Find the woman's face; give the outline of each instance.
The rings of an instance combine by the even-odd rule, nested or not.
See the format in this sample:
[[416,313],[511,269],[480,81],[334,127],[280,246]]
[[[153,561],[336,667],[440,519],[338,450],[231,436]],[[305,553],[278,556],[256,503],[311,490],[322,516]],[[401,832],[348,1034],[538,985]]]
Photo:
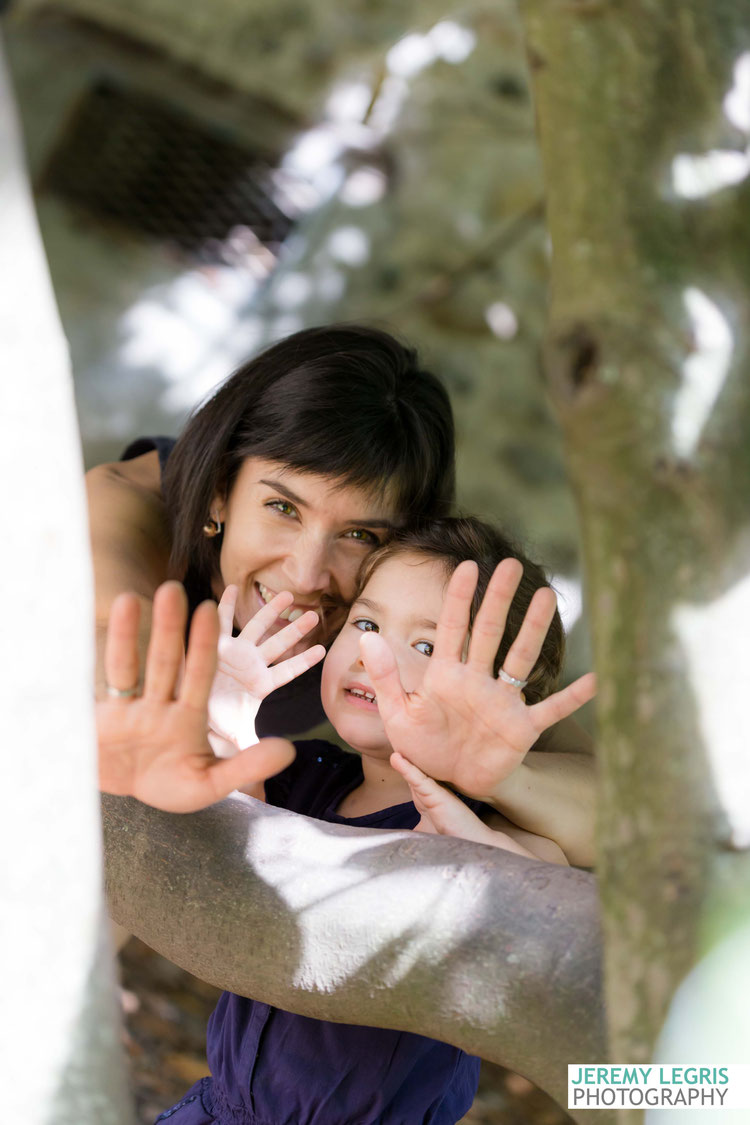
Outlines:
[[388,501],[375,501],[363,490],[328,477],[299,471],[279,462],[250,458],[244,462],[226,502],[217,497],[210,510],[225,524],[220,555],[222,587],[234,583],[239,589],[234,622],[240,628],[278,592],[290,591],[295,601],[270,632],[275,632],[310,608],[320,613],[322,597],[332,598],[336,605],[298,647],[299,651],[334,635],[353,596],[355,576],[364,557],[382,542],[396,515]]

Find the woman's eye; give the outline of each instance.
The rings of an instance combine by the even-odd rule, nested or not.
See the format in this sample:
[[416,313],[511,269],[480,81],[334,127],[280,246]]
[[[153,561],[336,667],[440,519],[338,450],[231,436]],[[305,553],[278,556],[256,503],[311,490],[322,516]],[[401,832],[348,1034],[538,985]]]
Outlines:
[[352,623],[355,627],[361,631],[370,631],[379,632],[378,625],[370,619],[355,619]]
[[358,542],[363,543],[367,545],[376,547],[380,545],[380,541],[379,537],[369,530],[358,528],[345,533],[346,537]]
[[285,516],[292,516],[296,515],[296,510],[293,504],[285,500],[275,499],[267,502],[266,506],[278,511]]
[[415,643],[415,647],[417,651],[429,657],[433,654],[434,647],[433,643],[425,641]]

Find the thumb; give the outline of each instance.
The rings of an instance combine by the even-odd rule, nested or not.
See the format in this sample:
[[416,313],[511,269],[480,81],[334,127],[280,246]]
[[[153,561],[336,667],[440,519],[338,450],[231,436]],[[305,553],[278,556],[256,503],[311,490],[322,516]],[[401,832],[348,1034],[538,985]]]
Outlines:
[[360,653],[366,669],[374,687],[381,716],[386,720],[405,706],[406,696],[403,690],[395,658],[390,647],[383,637],[373,632],[366,632],[360,639]]
[[264,738],[254,745],[242,751],[232,758],[218,761],[210,767],[212,779],[216,792],[220,794],[216,799],[226,796],[234,790],[248,786],[273,776],[288,766],[294,759],[296,752],[294,745],[288,740],[280,738]]

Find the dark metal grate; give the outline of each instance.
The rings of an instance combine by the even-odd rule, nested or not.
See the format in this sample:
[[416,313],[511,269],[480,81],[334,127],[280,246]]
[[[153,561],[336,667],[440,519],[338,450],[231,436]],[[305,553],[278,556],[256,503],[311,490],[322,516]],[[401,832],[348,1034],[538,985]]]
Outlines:
[[293,222],[271,197],[273,167],[267,155],[249,149],[183,112],[150,96],[118,86],[110,80],[99,80],[82,99],[62,140],[49,162],[41,186],[99,217],[146,236],[173,243],[204,260],[223,260],[222,246],[238,228],[249,229],[265,245],[275,250],[286,236]]

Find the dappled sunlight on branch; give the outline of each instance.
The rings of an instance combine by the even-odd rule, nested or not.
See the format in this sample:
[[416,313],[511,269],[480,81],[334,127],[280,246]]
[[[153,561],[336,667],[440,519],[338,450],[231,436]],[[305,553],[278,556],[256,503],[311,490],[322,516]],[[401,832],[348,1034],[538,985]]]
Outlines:
[[[480,904],[490,873],[480,864],[445,864],[442,883],[435,884],[435,865],[420,848],[426,840],[399,832],[364,830],[355,836],[306,817],[294,819],[293,823],[278,818],[253,820],[246,850],[246,859],[294,915],[299,930],[300,952],[294,985],[327,992],[354,977],[371,958],[387,955],[382,970],[382,984],[388,988],[404,978],[417,963],[438,965],[451,954],[450,923],[455,910],[450,889],[460,883],[463,894],[470,884],[473,899]],[[374,874],[368,861],[390,852],[399,859],[406,857],[413,863]],[[331,934],[332,905],[335,901],[335,915],[345,922],[348,936],[346,945]],[[373,900],[381,904],[377,931],[372,931],[371,918]],[[309,866],[300,864],[300,855],[309,855]],[[477,910],[477,926],[481,926],[481,910]]]

